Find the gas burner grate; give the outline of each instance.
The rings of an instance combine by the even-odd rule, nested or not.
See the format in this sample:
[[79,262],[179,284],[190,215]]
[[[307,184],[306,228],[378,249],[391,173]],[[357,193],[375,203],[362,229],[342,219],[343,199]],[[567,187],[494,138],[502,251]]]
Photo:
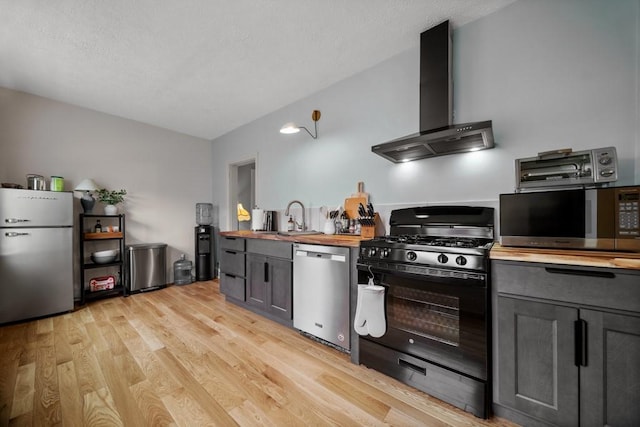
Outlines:
[[487,242],[482,239],[473,238],[455,237],[424,236],[422,235],[405,235],[393,236],[389,235],[382,238],[378,241],[383,241],[387,243],[408,244],[442,247],[475,248],[481,247],[485,246]]
[[468,248],[474,248],[478,247],[483,246],[483,242],[481,240],[473,238],[428,238],[424,243],[421,238],[418,237],[417,244],[425,244],[431,246],[457,247]]

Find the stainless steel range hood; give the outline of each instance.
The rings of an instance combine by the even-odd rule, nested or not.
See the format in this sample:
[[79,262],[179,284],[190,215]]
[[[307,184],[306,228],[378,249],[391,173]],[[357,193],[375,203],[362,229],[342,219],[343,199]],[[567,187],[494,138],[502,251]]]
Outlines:
[[446,21],[421,34],[420,61],[420,132],[371,147],[373,152],[393,162],[397,163],[444,155],[494,148],[494,141],[491,121],[452,125],[451,36],[450,22]]

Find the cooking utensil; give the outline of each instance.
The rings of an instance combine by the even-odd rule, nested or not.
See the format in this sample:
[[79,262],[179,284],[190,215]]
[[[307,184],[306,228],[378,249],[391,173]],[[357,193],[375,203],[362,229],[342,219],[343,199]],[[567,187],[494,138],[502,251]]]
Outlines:
[[358,207],[358,212],[360,217],[364,217],[368,215],[367,214],[364,206],[361,202]]

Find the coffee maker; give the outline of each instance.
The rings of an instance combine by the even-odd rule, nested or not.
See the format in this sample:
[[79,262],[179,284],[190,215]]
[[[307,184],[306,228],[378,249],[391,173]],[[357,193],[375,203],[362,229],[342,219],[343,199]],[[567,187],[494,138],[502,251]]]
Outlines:
[[215,227],[211,225],[213,221],[212,215],[213,205],[209,203],[196,203],[196,221],[197,225],[194,230],[195,250],[195,263],[196,281],[203,281],[210,280],[216,277],[216,273],[215,264],[216,260],[215,251]]

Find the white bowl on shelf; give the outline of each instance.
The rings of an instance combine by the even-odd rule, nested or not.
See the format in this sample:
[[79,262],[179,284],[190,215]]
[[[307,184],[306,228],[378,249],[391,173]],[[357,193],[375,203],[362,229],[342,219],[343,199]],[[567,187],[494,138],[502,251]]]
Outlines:
[[116,259],[118,254],[118,250],[106,250],[104,251],[98,251],[91,254],[91,258],[94,263],[99,264],[105,264],[114,262]]

